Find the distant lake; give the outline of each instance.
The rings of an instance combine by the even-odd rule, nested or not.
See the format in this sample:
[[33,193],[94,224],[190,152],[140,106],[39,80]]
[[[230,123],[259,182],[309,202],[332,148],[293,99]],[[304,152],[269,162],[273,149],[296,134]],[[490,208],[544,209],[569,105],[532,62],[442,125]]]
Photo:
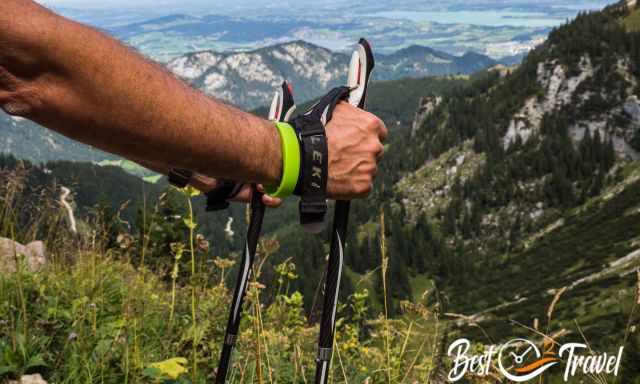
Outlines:
[[[541,27],[553,27],[561,24],[565,22],[567,18],[548,15],[542,12],[492,11],[482,11],[471,10],[467,11],[382,11],[369,14],[368,16],[389,18],[390,19],[404,19],[417,22],[424,21],[452,24],[470,24],[486,26],[504,26]],[[581,10],[594,9],[599,9],[607,3],[589,3],[585,5],[573,5],[561,8],[570,9],[576,13]]]

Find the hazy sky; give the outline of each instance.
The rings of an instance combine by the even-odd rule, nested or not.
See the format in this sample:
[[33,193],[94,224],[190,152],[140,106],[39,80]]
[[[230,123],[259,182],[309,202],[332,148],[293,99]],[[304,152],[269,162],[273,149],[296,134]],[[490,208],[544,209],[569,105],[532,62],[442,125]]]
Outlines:
[[[366,2],[349,0],[35,0],[70,17],[98,26],[108,27],[114,23],[124,23],[179,13],[195,15],[215,14],[239,16],[254,15],[285,15],[308,16],[320,11],[339,12],[336,14],[352,15],[357,12],[389,11],[399,9],[444,10],[453,7],[458,10],[466,8],[489,11],[509,7],[516,7],[527,10],[530,6],[539,7],[542,12],[556,8],[567,7],[572,10],[589,9],[598,9],[617,0],[428,0],[366,0]],[[356,8],[353,4],[360,4]]]
[[[191,7],[206,7],[212,9],[229,6],[284,6],[304,4],[311,5],[315,4],[320,7],[330,5],[352,5],[355,3],[351,0],[236,0],[120,0],[35,0],[41,3],[49,5],[60,6],[91,7],[110,8],[118,6],[135,7],[141,7],[150,6],[159,7],[168,6]],[[472,4],[486,4],[488,3],[510,5],[523,4],[531,3],[530,0],[440,0],[431,3],[443,3],[453,4],[457,3]],[[537,0],[533,3],[539,3],[559,5],[574,5],[600,3],[607,0]],[[411,3],[411,0],[378,0],[371,3],[388,4],[401,4]],[[614,0],[606,2],[613,2]]]

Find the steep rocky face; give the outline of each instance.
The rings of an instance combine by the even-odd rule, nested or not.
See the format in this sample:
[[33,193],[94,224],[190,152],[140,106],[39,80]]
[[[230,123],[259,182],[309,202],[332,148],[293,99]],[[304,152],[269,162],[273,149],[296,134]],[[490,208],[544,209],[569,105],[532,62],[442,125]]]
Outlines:
[[593,67],[589,58],[583,58],[579,65],[579,73],[573,76],[569,76],[566,69],[556,61],[538,63],[537,81],[541,88],[541,93],[528,99],[518,113],[514,116],[509,125],[508,130],[503,139],[506,148],[515,140],[517,134],[526,142],[534,134],[538,134],[543,115],[560,110],[572,101],[577,88],[587,78],[593,76]]
[[[594,98],[613,99],[611,92],[594,83],[594,75],[602,67],[595,67],[588,56],[583,56],[575,68],[570,70],[556,60],[545,61],[538,64],[537,81],[540,87],[540,93],[526,100],[525,104],[513,117],[503,138],[505,149],[515,142],[518,135],[525,143],[532,135],[538,134],[543,117],[548,114],[565,113],[569,110],[581,111]],[[638,82],[631,72],[629,61],[620,59],[616,64],[615,68],[623,82],[619,87],[623,87],[628,97],[625,101],[614,101],[615,105],[596,115],[577,115],[569,130],[572,139],[577,143],[583,139],[587,130],[592,136],[597,131],[601,137],[612,139],[616,153],[621,157],[635,160],[640,159],[640,153],[630,145],[638,125],[637,115],[640,110],[637,96],[632,94]],[[616,124],[616,120],[627,119],[627,124]]]
[[274,89],[286,79],[294,85],[297,98],[301,100],[309,100],[330,88],[344,82],[349,59],[346,55],[333,53],[328,50],[302,42],[295,42],[249,52],[217,53],[208,51],[190,54],[170,61],[166,66],[173,72],[205,92],[225,101],[247,108],[254,108],[268,104]]
[[412,136],[423,125],[425,121],[434,111],[438,107],[442,101],[442,97],[434,96],[426,96],[421,99],[412,124]]

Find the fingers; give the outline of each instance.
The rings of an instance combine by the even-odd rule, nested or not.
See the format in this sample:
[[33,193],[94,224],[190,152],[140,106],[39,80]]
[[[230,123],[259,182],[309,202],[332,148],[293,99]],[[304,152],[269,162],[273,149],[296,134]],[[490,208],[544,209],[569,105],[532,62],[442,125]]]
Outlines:
[[[251,201],[253,190],[250,184],[244,184],[240,192],[232,199],[229,201],[235,202],[246,203],[250,203]],[[278,198],[275,198],[265,194],[264,186],[258,184],[258,190],[263,194],[262,201],[267,207],[272,208],[279,208],[282,204],[282,200]]]
[[264,196],[263,194],[262,200],[265,205],[266,206],[270,208],[277,208],[281,206],[282,204],[282,200],[278,198],[275,198],[265,194]]
[[332,199],[347,200],[365,198],[372,192],[375,179],[378,173],[378,164],[382,159],[385,150],[384,143],[388,136],[389,132],[382,120],[373,114],[356,108],[345,103],[338,105],[331,121],[327,127],[327,134],[329,149],[329,171],[328,194]]
[[234,198],[229,200],[229,201],[236,202],[249,203],[251,200],[252,193],[252,189],[250,184],[247,184],[243,185],[240,191]]
[[262,201],[264,205],[270,208],[277,208],[281,206],[283,201],[279,198],[272,197],[266,194],[266,192],[263,185],[259,184],[257,186],[258,191],[263,194]]

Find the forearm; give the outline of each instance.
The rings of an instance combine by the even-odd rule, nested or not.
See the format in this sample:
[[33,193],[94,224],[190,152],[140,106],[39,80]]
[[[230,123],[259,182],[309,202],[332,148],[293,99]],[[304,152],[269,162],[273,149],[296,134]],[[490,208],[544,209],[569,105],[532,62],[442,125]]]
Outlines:
[[92,29],[59,17],[27,0],[3,0],[0,5],[0,100],[7,112],[29,118],[74,139],[129,158],[137,158],[151,164],[191,169],[207,175],[273,184],[280,178],[281,164],[279,137],[271,123],[213,100],[183,84],[157,65],[148,61],[112,39]]

